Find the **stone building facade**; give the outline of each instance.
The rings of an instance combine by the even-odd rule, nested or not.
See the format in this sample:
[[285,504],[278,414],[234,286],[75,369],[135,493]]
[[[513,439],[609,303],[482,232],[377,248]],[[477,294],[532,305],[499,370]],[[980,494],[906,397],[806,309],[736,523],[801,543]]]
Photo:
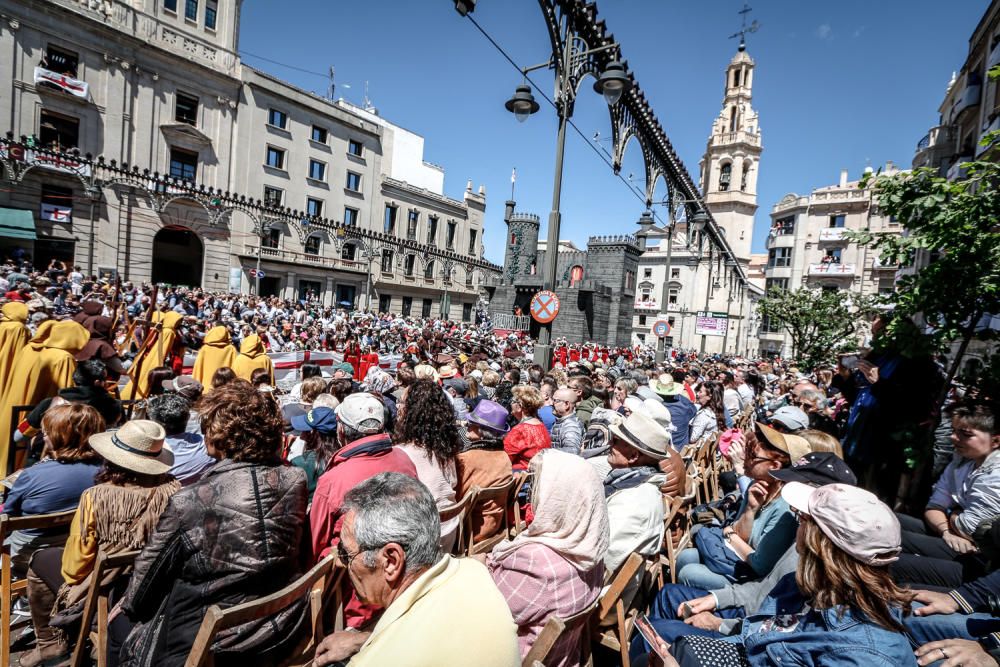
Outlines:
[[[467,186],[461,200],[444,195],[444,169],[423,161],[423,139],[368,110],[313,95],[241,63],[238,56],[239,2],[235,0],[1,0],[0,5],[0,49],[9,65],[0,72],[0,90],[12,91],[0,100],[18,154],[0,153],[6,187],[0,196],[0,254],[22,247],[43,267],[53,257],[82,267],[88,273],[116,274],[128,280],[200,285],[213,290],[253,291],[293,298],[314,295],[327,304],[342,302],[403,313],[469,317],[487,277],[500,269],[482,259],[484,191]],[[79,152],[137,171],[129,176],[101,182]],[[264,203],[264,208],[222,208],[205,190]],[[7,220],[28,220],[16,237],[1,236]]]
[[[600,345],[627,346],[631,343],[631,323],[637,267],[641,251],[638,241],[630,235],[590,236],[586,250],[578,250],[568,243],[559,243],[556,293],[560,300],[560,312],[553,324],[552,338],[564,337],[571,342],[593,342]],[[504,328],[516,310],[523,314],[512,328],[526,327],[533,336],[537,336],[540,326],[528,315],[532,296],[543,288],[542,270],[548,248],[541,247],[538,241],[540,222],[538,215],[514,212],[515,203],[508,201],[505,220],[508,229],[507,248],[502,276],[493,287],[490,305],[495,325]]]

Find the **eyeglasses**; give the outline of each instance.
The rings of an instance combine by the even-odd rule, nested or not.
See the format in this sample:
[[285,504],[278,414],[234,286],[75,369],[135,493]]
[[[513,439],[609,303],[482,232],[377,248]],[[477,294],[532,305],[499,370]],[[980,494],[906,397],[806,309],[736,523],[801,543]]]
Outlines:
[[569,404],[571,405],[575,403],[574,401],[562,399],[554,399],[553,403],[562,403]]
[[345,568],[349,568],[353,560],[359,555],[365,551],[359,550],[352,555],[346,549],[342,540],[337,544],[337,554],[339,559],[345,566]]

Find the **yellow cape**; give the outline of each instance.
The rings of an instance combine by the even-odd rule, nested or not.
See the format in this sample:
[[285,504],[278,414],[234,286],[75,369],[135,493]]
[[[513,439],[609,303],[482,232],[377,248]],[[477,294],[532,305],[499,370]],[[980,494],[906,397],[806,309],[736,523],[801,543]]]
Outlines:
[[[138,378],[131,378],[121,394],[123,401],[139,397],[145,397],[149,395],[148,372],[164,365],[167,354],[171,352],[177,337],[177,328],[183,317],[180,313],[171,311],[166,313],[154,312],[152,316],[152,323],[162,325],[162,330],[157,333],[157,339],[134,358],[132,368],[138,370],[142,376]],[[137,392],[137,396],[132,395]]]
[[0,320],[0,395],[8,385],[11,372],[18,354],[28,341],[29,335],[25,323],[28,317],[28,308],[21,302],[11,302],[3,305],[0,309],[2,316]]
[[221,325],[212,328],[205,336],[204,343],[197,356],[192,375],[197,380],[208,390],[211,386],[212,378],[218,369],[224,367],[232,367],[236,356],[236,351],[232,345],[228,329]]
[[9,383],[0,406],[0,473],[6,473],[9,440],[12,430],[16,425],[11,420],[11,408],[20,405],[34,405],[46,398],[55,396],[60,389],[72,386],[72,375],[76,366],[74,356],[89,342],[89,332],[81,325],[69,319],[55,323],[44,322],[35,337],[22,351],[12,370]]
[[267,355],[259,336],[253,334],[248,336],[242,341],[239,354],[232,366],[238,376],[249,381],[253,372],[257,369],[264,369],[268,371],[269,379],[269,384],[274,385],[274,373],[273,362]]

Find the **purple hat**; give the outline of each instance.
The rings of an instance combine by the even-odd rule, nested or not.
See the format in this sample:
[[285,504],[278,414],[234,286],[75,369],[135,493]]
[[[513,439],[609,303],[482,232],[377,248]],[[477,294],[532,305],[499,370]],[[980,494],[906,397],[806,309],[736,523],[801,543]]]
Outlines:
[[509,415],[508,411],[500,404],[490,400],[484,399],[479,401],[475,408],[468,418],[469,421],[489,430],[499,434],[504,434],[508,432],[509,428],[506,422]]

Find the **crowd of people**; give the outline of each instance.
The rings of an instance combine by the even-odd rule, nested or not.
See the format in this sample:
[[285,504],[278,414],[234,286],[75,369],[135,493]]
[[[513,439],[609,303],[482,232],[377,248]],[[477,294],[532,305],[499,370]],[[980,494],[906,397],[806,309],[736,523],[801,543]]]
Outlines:
[[[655,564],[674,535],[665,522],[672,499],[684,498],[690,538],[661,589],[639,579],[628,586],[621,603],[639,616],[626,653],[635,665],[996,665],[1000,659],[1000,574],[1000,432],[990,402],[954,392],[943,414],[915,416],[947,434],[951,454],[916,516],[894,510],[896,488],[884,482],[902,445],[879,439],[894,431],[896,392],[908,392],[907,428],[914,422],[912,375],[936,370],[891,357],[875,343],[861,363],[802,370],[791,363],[679,353],[657,364],[649,350],[561,344],[551,369],[533,363],[529,338],[494,331],[488,325],[350,312],[273,299],[81,280],[64,266],[33,274],[8,264],[0,274],[0,412],[7,476],[3,513],[24,516],[76,510],[69,531],[16,531],[6,543],[15,576],[27,580],[27,598],[14,611],[30,617],[30,630],[16,639],[23,667],[59,663],[72,647],[99,556],[138,551],[133,566],[105,574],[111,602],[107,665],[184,665],[208,608],[257,600],[284,587],[326,557],[345,567],[343,629],[325,636],[316,649],[313,665],[520,665],[550,618],[571,619],[591,608],[634,553]],[[216,664],[273,665],[288,659],[309,629],[310,609],[297,604],[217,635],[211,646]],[[495,538],[492,548],[470,557],[460,553],[464,525],[445,511],[477,489],[502,487],[525,472],[518,513],[491,499],[469,510],[473,541]],[[290,349],[336,350],[344,360],[325,367],[307,363],[282,387],[268,353]],[[720,470],[721,497],[692,501],[691,461],[705,451]],[[544,664],[579,666],[586,624],[576,624],[560,637]],[[596,664],[615,664],[618,655],[600,653]],[[197,354],[192,369],[183,368],[187,350]],[[11,406],[32,406],[12,421]]]

